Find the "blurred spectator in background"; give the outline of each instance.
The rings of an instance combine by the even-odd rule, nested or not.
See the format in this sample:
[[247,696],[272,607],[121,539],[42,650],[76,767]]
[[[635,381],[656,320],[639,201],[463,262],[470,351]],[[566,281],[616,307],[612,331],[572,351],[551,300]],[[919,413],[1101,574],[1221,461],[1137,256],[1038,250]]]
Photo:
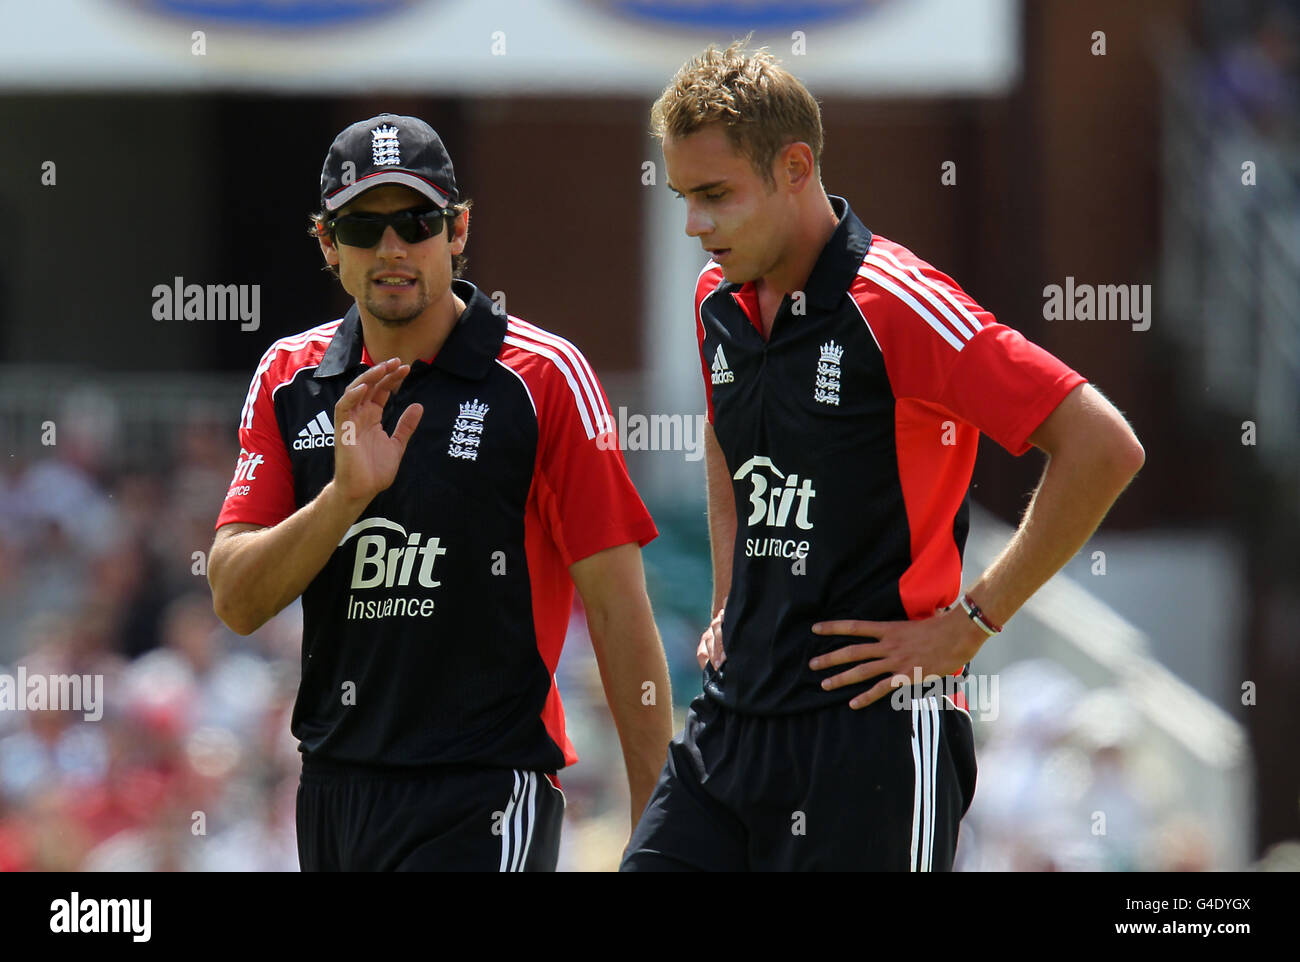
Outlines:
[[1205,66],[1203,86],[1210,117],[1216,126],[1231,125],[1239,113],[1264,134],[1279,137],[1295,136],[1297,108],[1300,104],[1300,89],[1297,85],[1297,15],[1285,5],[1272,2],[1259,9],[1252,28],[1229,40],[1209,58]]
[[1212,866],[1207,827],[1194,815],[1171,809],[1182,790],[1176,774],[1151,766],[1138,772],[1138,755],[1150,754],[1139,713],[1122,691],[1107,686],[1088,690],[1068,671],[1051,661],[1037,659],[1015,663],[1001,673],[997,723],[975,725],[981,739],[979,784],[963,828],[956,871],[1206,871]]
[[[185,469],[172,474],[164,461],[114,474],[88,445],[55,445],[47,459],[8,467],[0,487],[0,673],[103,674],[105,701],[102,720],[90,722],[74,711],[0,712],[0,870],[298,870],[293,808],[300,762],[288,720],[298,682],[301,611],[296,602],[252,636],[239,638],[216,621],[194,551],[207,540],[213,491],[222,491],[232,451],[222,449],[206,421],[182,421],[174,433]],[[1177,787],[1152,795],[1153,773],[1134,771],[1144,736],[1136,712],[1115,689],[1088,690],[1059,665],[1039,659],[1014,665],[1001,675],[999,719],[977,725],[981,762],[977,792],[958,847],[958,870],[1205,870],[1211,863],[1207,829],[1192,816],[1169,809]],[[575,596],[569,635],[556,675],[581,763],[561,773],[567,806],[561,870],[613,870],[626,840],[626,786],[620,774],[618,739],[605,704],[580,602]],[[674,610],[680,573],[707,562],[668,551],[658,563],[647,555],[648,580],[669,595],[660,606],[664,645],[682,671],[681,697],[688,700],[696,679],[691,625]]]

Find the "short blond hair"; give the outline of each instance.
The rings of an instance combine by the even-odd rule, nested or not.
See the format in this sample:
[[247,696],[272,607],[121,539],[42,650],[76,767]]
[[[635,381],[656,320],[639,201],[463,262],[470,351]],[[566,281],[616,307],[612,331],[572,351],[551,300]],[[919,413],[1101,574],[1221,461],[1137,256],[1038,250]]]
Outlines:
[[819,105],[807,88],[764,48],[752,52],[743,49],[748,37],[720,50],[715,44],[687,62],[677,72],[653,106],[651,114],[652,131],[657,136],[685,137],[711,124],[721,123],[732,146],[747,158],[769,184],[773,183],[772,165],[778,153],[790,143],[803,142],[810,146],[816,167],[820,171],[824,138]]

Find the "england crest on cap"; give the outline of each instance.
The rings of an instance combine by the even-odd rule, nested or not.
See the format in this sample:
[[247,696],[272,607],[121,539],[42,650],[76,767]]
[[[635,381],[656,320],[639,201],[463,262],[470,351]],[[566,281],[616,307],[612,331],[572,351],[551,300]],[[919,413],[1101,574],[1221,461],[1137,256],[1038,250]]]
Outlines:
[[372,154],[374,165],[378,166],[400,165],[400,144],[398,140],[398,128],[390,125],[382,125],[372,130]]

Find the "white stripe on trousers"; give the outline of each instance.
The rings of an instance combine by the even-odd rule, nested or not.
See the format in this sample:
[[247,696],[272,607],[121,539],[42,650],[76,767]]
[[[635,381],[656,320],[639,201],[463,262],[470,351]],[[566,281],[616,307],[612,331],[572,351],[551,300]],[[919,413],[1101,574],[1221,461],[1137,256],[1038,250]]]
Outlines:
[[503,813],[502,824],[502,845],[499,872],[522,872],[530,849],[535,822],[537,776],[535,772],[514,771],[514,785],[510,799]]
[[923,699],[912,699],[912,749],[915,777],[910,866],[911,871],[931,871],[936,820],[935,805],[940,729],[939,708],[933,695]]
[[501,858],[499,872],[506,872],[510,859],[510,841],[511,835],[510,828],[511,818],[518,798],[520,782],[520,773],[516,770],[514,774],[514,787],[510,798],[504,811],[501,826]]
[[[523,870],[532,836],[534,820],[536,793],[536,772],[523,772],[524,778],[523,795],[516,810],[516,827],[522,844],[517,846],[514,863],[510,871],[519,872]],[[525,800],[527,805],[527,815],[524,819],[524,808]]]
[[527,817],[527,830],[519,862],[518,870],[523,871],[525,867],[527,856],[530,850],[535,824],[535,815],[538,775],[534,772],[529,772],[528,808]]

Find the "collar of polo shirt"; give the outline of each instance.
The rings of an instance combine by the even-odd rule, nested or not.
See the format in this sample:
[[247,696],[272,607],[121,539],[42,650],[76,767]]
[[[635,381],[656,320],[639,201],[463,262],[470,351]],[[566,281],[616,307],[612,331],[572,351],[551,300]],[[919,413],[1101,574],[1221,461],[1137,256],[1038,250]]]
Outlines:
[[[431,361],[425,359],[424,363],[467,379],[478,380],[484,377],[500,351],[507,329],[507,316],[495,311],[493,301],[469,281],[458,279],[452,281],[452,290],[467,305],[438,353]],[[355,303],[347,313],[332,339],[313,376],[318,379],[346,374],[362,366],[366,362],[359,311]]]

